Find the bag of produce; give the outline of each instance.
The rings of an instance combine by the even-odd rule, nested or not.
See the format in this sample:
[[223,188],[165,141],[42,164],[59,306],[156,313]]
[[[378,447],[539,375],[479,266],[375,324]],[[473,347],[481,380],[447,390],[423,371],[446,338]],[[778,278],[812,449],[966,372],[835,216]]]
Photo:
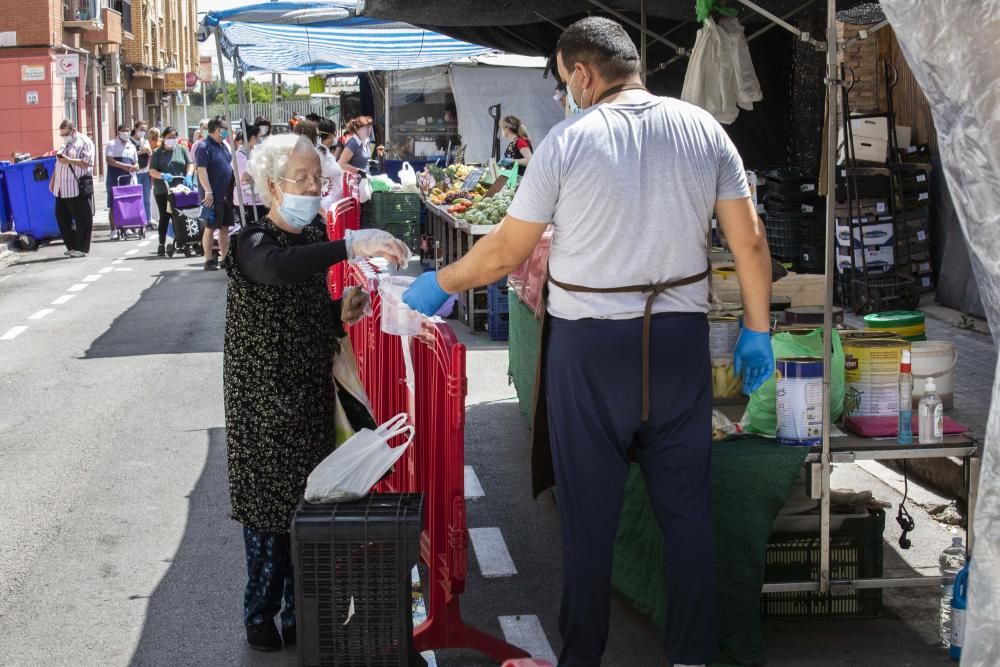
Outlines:
[[[746,412],[741,422],[746,431],[774,437],[777,423],[776,410],[776,375],[770,378],[752,395]],[[811,333],[804,335],[798,335],[790,333],[779,333],[774,335],[771,340],[775,359],[801,357],[823,357],[822,336],[822,329],[817,329]],[[837,421],[842,415],[844,410],[845,384],[845,357],[839,333],[834,330],[833,335],[831,363],[832,367],[830,403],[833,422]]]

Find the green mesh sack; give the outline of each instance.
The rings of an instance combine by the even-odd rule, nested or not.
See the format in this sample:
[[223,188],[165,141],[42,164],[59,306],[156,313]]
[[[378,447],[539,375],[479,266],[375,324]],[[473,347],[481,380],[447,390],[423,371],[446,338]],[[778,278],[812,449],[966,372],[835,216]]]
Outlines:
[[[743,420],[744,427],[747,431],[775,437],[777,423],[776,410],[776,376],[772,376],[755,392],[751,395],[748,407]],[[772,347],[775,359],[799,357],[823,357],[822,329],[817,329],[807,335],[794,335],[790,333],[778,333],[772,337]],[[831,411],[834,423],[841,417],[844,409],[845,385],[845,358],[839,333],[834,331],[831,363],[833,371],[831,381]]]

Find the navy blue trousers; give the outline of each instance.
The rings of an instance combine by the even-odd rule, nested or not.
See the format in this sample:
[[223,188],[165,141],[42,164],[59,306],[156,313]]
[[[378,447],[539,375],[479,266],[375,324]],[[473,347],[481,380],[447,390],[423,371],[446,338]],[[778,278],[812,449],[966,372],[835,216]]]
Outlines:
[[259,531],[243,526],[248,580],[244,597],[244,623],[249,626],[273,623],[276,615],[281,612],[281,624],[283,628],[295,626],[295,602],[290,535]]
[[675,313],[654,316],[652,323],[650,373],[650,419],[642,421],[641,344],[642,320],[550,320],[545,373],[553,462],[556,475],[563,550],[563,590],[559,625],[563,642],[559,667],[599,666],[607,643],[613,551],[632,449],[637,456],[663,536],[666,583],[665,653],[670,662],[686,664],[710,663],[716,655],[718,643],[717,597],[710,486],[712,392],[707,317],[701,314]]

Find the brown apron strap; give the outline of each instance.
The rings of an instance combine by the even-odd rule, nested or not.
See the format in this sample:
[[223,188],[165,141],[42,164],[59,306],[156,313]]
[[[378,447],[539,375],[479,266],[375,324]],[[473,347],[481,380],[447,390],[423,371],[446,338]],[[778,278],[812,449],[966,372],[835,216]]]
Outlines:
[[652,310],[656,298],[668,290],[697,283],[707,278],[711,270],[707,268],[704,272],[676,280],[661,283],[610,288],[595,288],[563,283],[554,278],[549,273],[549,280],[558,287],[570,292],[598,294],[631,293],[639,293],[648,294],[643,319],[642,344],[642,420],[647,422],[650,412],[650,347]]

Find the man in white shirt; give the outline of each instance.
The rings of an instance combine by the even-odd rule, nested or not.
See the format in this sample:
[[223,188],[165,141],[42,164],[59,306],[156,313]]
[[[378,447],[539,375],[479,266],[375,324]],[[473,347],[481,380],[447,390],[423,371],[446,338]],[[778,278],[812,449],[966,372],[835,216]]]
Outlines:
[[50,183],[50,190],[56,197],[55,213],[66,250],[65,255],[76,258],[85,257],[90,250],[93,221],[93,195],[80,192],[81,178],[92,187],[92,177],[95,158],[95,147],[89,138],[78,132],[71,121],[65,119],[60,125],[59,130],[63,145],[58,151],[57,161]]

